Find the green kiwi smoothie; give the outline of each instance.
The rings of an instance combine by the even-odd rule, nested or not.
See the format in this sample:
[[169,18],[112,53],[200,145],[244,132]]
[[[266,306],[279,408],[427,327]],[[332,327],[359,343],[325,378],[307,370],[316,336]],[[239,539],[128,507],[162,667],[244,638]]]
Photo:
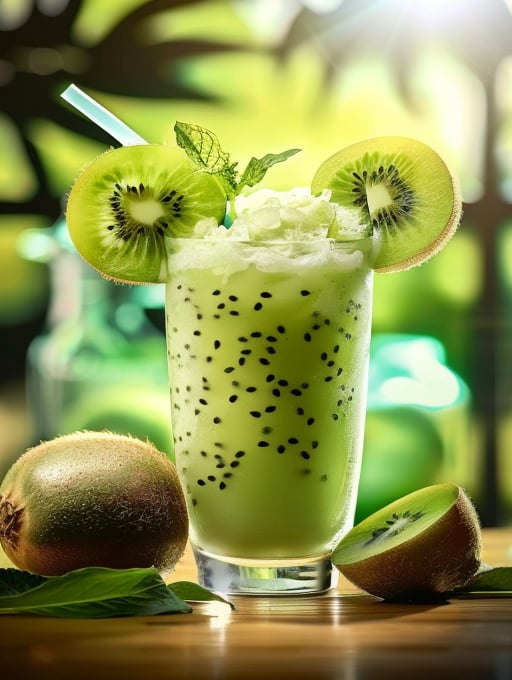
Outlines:
[[260,192],[231,228],[199,226],[200,238],[168,239],[170,277],[166,288],[167,330],[173,430],[177,467],[187,496],[193,549],[232,564],[298,564],[325,558],[339,538],[352,526],[359,475],[365,410],[373,277],[368,262],[371,241],[350,229],[345,243],[325,236],[330,221],[340,218],[325,198],[312,200],[290,196],[283,207],[283,198]]
[[177,121],[174,126],[176,145],[148,143],[72,85],[62,96],[125,145],[100,155],[82,171],[69,192],[65,211],[70,237],[82,257],[105,278],[122,283],[166,283],[166,321],[173,431],[177,468],[186,493],[192,543],[201,584],[222,593],[318,593],[332,586],[331,550],[352,525],[360,469],[366,399],[373,273],[401,271],[424,263],[443,248],[457,230],[463,205],[457,179],[436,151],[421,141],[399,136],[377,137],[356,142],[328,157],[314,173],[310,188],[279,192],[255,188],[272,166],[296,155],[298,148],[251,157],[242,172],[209,129]]

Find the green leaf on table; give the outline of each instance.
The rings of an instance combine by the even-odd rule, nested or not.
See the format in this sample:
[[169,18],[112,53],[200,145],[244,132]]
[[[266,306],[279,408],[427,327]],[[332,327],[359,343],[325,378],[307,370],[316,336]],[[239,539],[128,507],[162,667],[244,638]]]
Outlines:
[[18,594],[34,588],[47,580],[48,578],[14,568],[0,568],[0,596]]
[[71,618],[101,618],[137,615],[141,616],[176,613],[188,613],[192,611],[190,606],[169,589],[155,568],[118,570],[100,567],[89,567],[69,572],[61,576],[49,577],[34,587],[27,589],[27,576],[19,577],[20,590],[13,592],[16,584],[11,584],[11,592],[0,596],[0,614],[27,614]]
[[487,569],[478,573],[471,583],[464,587],[456,590],[454,594],[479,594],[486,595],[494,594],[504,596],[512,596],[512,567],[499,567]]
[[169,584],[169,588],[181,599],[185,601],[206,602],[217,601],[228,605],[233,609],[234,605],[230,602],[219,595],[214,593],[195,583],[191,582],[182,581]]

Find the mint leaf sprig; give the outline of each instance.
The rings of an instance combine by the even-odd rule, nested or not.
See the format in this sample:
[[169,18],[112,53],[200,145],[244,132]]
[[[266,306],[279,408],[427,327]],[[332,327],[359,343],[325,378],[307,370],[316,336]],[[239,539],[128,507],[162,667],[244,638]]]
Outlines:
[[209,173],[217,176],[224,186],[229,204],[229,219],[233,219],[235,214],[234,207],[234,198],[241,193],[244,187],[252,187],[261,182],[267,171],[275,164],[283,162],[302,150],[297,148],[289,149],[277,154],[269,153],[260,158],[252,157],[242,173],[237,170],[238,162],[231,162],[229,153],[223,151],[216,135],[209,130],[198,125],[181,122],[176,122],[174,127],[177,143],[200,168]]
[[12,568],[0,569],[0,614],[23,614],[70,618],[105,618],[127,616],[143,616],[193,612],[188,601],[219,601],[232,606],[229,602],[195,583],[181,582],[167,585],[155,568],[114,569],[99,567],[88,567],[69,572],[61,576],[49,577],[36,576],[27,572]]

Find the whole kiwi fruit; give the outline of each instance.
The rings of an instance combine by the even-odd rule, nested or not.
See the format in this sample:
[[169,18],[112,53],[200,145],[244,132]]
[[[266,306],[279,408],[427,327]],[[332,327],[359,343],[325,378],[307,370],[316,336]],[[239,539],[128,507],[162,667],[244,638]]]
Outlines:
[[150,443],[133,437],[105,432],[82,431],[58,437],[29,449],[13,463],[0,486],[0,542],[8,558],[20,569],[46,576],[60,575],[73,570],[90,566],[117,568],[154,567],[164,574],[170,572],[183,554],[188,537],[188,517],[183,492],[173,463]]

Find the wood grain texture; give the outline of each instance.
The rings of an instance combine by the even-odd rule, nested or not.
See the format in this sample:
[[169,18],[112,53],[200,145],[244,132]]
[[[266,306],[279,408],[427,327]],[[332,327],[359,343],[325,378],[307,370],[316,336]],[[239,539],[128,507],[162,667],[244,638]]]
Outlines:
[[[451,678],[508,680],[512,678],[512,600],[504,598],[458,599],[448,603],[407,605],[385,603],[359,592],[342,579],[336,592],[317,597],[267,598],[233,597],[236,609],[217,603],[196,605],[192,614],[93,620],[68,620],[23,616],[0,616],[0,669],[2,678],[49,680],[98,680],[104,678],[130,680],[158,680],[208,678],[223,678],[236,680],[301,678],[340,680],[392,679],[409,678],[413,680]],[[484,531],[485,561],[498,566],[512,563],[512,531],[505,529]],[[170,580],[196,580],[191,554],[187,553]]]

